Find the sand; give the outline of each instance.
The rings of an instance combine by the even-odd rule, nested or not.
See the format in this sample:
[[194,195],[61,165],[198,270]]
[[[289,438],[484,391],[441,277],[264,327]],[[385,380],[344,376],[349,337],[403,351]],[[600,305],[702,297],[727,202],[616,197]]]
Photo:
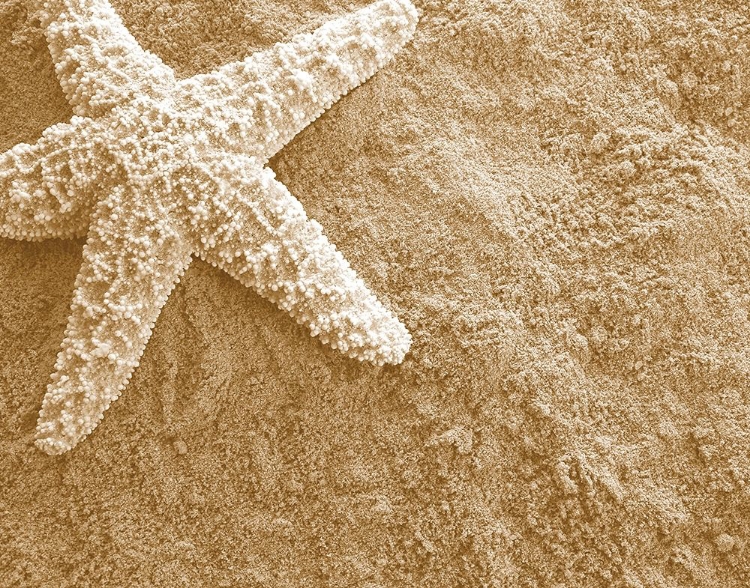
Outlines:
[[[646,1],[416,0],[422,16],[415,40],[372,80],[343,99],[272,159],[271,166],[386,305],[398,314],[415,338],[404,364],[379,368],[349,359],[322,345],[285,314],[220,271],[196,259],[167,303],[133,380],[91,437],[63,457],[48,457],[33,446],[35,421],[65,326],[84,241],[0,242],[0,587],[188,586],[287,587],[742,587],[750,584],[750,10],[738,2]],[[111,0],[136,38],[184,76],[210,70],[368,3],[339,0]],[[71,118],[40,31],[20,0],[0,0],[0,151],[37,137],[46,126]]]

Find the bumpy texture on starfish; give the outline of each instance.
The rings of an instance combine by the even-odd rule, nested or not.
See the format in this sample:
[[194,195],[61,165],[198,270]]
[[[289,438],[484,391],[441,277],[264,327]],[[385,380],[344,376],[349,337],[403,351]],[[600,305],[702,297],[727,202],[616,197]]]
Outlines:
[[373,295],[298,202],[263,164],[295,135],[322,114],[337,99],[375,73],[413,36],[418,16],[410,0],[382,0],[262,52],[210,72],[177,82],[171,69],[135,41],[107,0],[46,0],[40,12],[57,75],[76,114],[70,122],[49,127],[34,145],[19,144],[0,156],[0,236],[28,240],[87,236],[65,336],[37,424],[37,446],[51,455],[69,450],[96,427],[108,407],[122,392],[139,361],[161,309],[194,253],[250,286],[305,325],[325,343],[352,357],[381,364],[401,362],[412,341],[405,327]]

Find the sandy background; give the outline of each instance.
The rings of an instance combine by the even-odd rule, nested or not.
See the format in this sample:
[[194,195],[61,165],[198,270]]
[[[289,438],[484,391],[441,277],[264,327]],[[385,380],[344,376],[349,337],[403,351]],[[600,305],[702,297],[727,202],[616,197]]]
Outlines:
[[[293,320],[221,272],[197,260],[168,301],[130,386],[90,438],[64,457],[50,458],[32,447],[37,412],[61,341],[84,241],[0,242],[0,586],[481,587],[737,587],[750,585],[750,13],[739,1],[606,1],[416,0],[422,16],[415,41],[386,69],[334,106],[271,161],[271,166],[385,303],[395,310],[415,337],[413,349],[402,366],[377,368],[347,359],[311,338]],[[368,3],[364,0],[111,0],[136,38],[184,76],[206,71]],[[0,150],[37,138],[44,128],[71,116],[53,72],[45,41],[19,0],[0,0]]]

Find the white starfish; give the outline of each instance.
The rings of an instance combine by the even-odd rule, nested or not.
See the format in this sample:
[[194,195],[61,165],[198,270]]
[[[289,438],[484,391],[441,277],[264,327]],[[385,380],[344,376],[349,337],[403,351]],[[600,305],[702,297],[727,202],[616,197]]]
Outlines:
[[418,13],[409,0],[381,0],[284,43],[208,73],[177,81],[171,68],[137,44],[107,0],[47,0],[40,15],[61,87],[76,113],[69,123],[48,127],[34,145],[20,143],[0,156],[0,236],[30,240],[87,236],[65,336],[39,416],[36,445],[53,455],[70,450],[96,427],[109,405],[119,396],[137,366],[161,309],[194,253],[260,292],[331,346],[352,357],[381,364],[401,362],[412,341],[405,327],[378,301],[292,195],[264,165],[271,156],[340,97],[375,73],[413,36]]

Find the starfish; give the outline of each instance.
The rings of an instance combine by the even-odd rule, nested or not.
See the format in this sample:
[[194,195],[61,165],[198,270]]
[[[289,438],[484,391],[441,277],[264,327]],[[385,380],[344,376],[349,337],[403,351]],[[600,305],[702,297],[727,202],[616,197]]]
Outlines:
[[351,357],[377,364],[400,364],[412,341],[403,323],[378,300],[300,204],[265,164],[273,155],[342,96],[374,74],[412,37],[419,17],[410,0],[380,0],[306,33],[208,73],[180,80],[160,58],[139,46],[107,0],[46,0],[38,11],[60,84],[75,113],[70,122],[50,126],[34,144],[19,143],[0,156],[0,237],[28,240],[87,237],[62,346],[38,416],[35,445],[48,454],[60,454],[71,449],[98,425],[109,405],[121,395],[137,365],[168,296],[195,255],[221,269],[279,306],[331,347]]

